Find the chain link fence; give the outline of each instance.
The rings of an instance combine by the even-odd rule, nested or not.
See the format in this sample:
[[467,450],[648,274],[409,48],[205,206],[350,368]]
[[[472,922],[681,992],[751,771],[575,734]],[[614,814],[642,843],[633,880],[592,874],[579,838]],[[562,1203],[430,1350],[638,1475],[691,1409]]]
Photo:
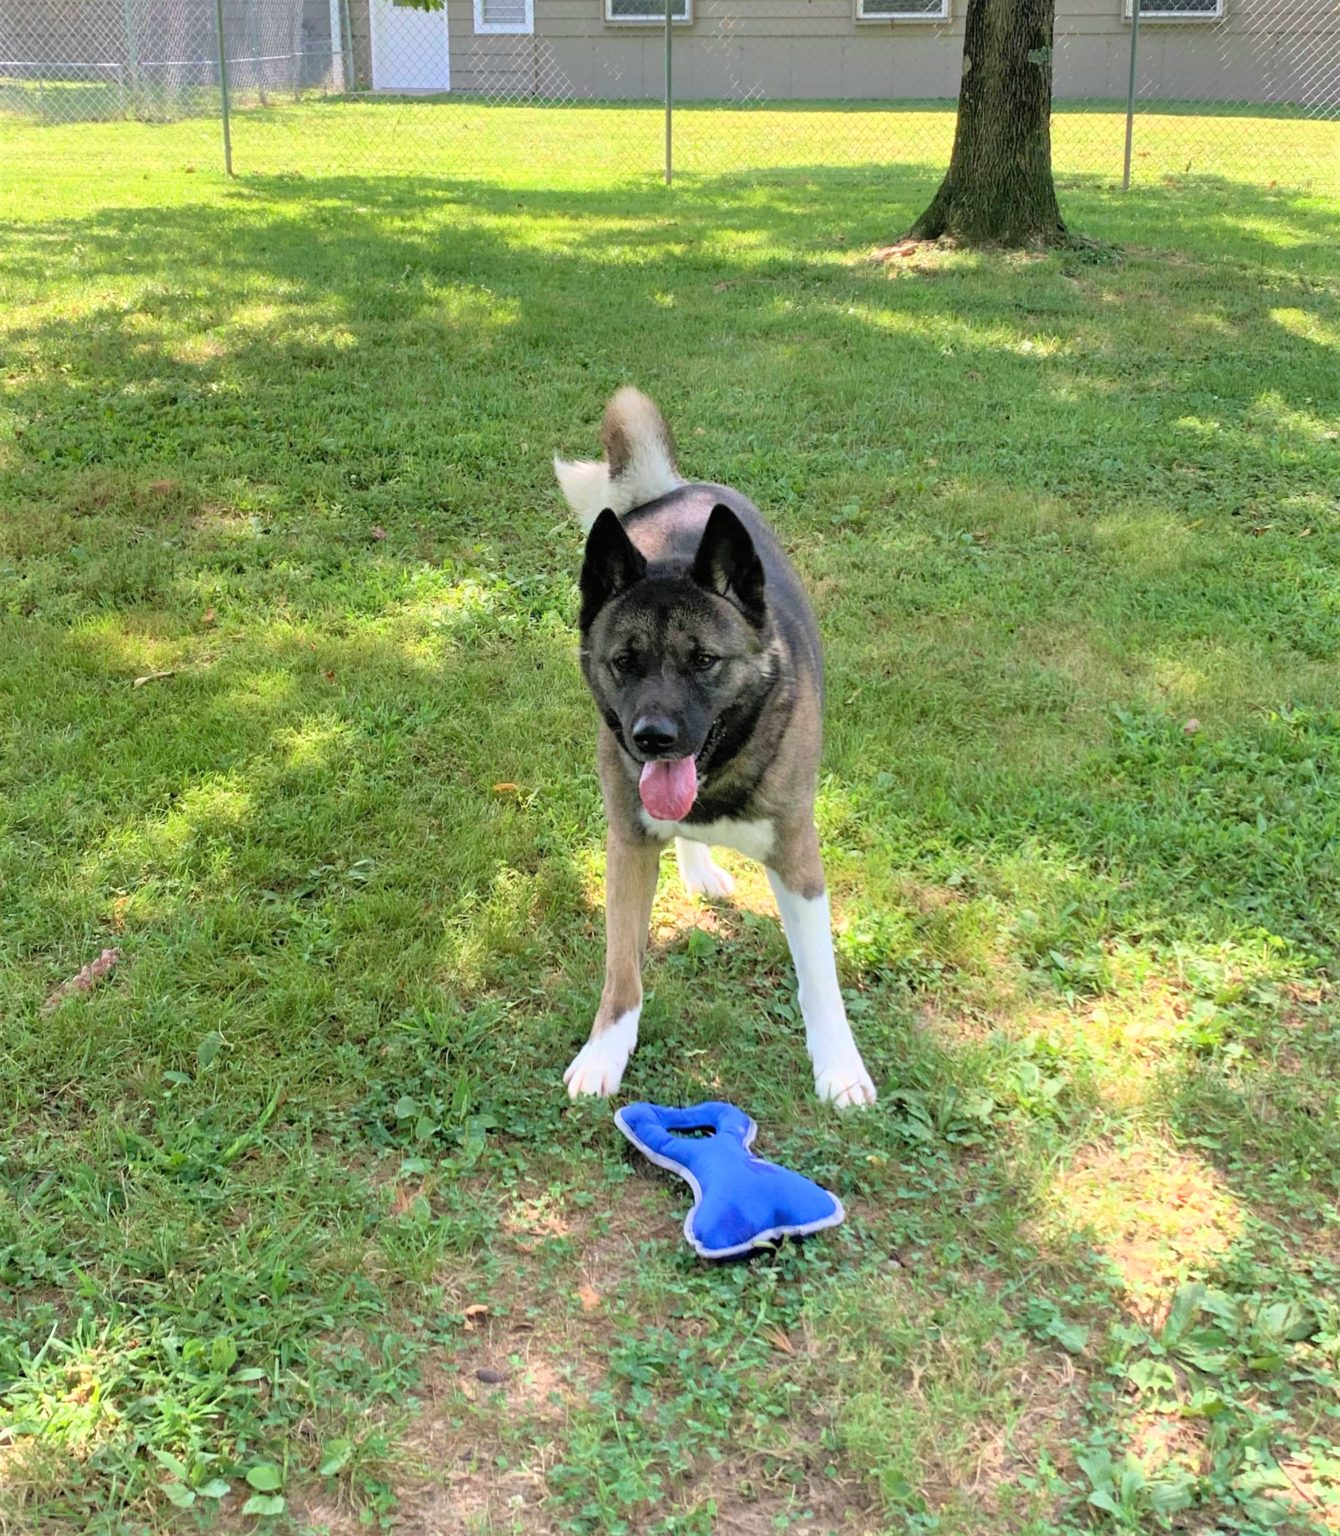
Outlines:
[[[659,173],[671,154],[677,174],[720,175],[778,169],[887,165],[943,171],[952,142],[966,0],[673,0],[667,29],[664,0],[449,0],[430,11],[418,0],[0,0],[0,164],[42,174],[91,171],[102,165],[204,170],[222,164],[225,125],[235,172],[316,175],[398,170],[538,185],[557,175],[596,184]],[[1340,0],[1141,0],[1137,18],[1130,0],[1058,0],[1054,49],[1054,156],[1057,173],[1120,178],[1130,107],[1133,178],[1205,175],[1340,192]]]

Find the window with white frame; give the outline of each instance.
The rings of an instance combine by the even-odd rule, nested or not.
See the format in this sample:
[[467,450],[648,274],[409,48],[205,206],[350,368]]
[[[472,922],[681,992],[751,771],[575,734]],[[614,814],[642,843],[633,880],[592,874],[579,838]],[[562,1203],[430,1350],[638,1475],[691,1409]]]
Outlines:
[[[664,24],[665,14],[665,0],[605,0],[605,19],[607,23]],[[675,24],[689,24],[692,20],[692,0],[671,0],[671,18]]]
[[950,0],[856,0],[856,20],[873,22],[902,21],[946,21],[950,19]]
[[533,0],[474,0],[475,32],[481,34],[532,34],[534,29]]
[[[1140,21],[1175,20],[1218,20],[1224,17],[1226,0],[1140,0]],[[1132,0],[1124,0],[1124,17],[1129,21],[1132,17]]]

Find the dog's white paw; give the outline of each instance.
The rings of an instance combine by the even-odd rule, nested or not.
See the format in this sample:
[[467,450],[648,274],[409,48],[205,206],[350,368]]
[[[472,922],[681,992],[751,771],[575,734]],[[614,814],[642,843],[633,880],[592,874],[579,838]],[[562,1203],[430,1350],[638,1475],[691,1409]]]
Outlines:
[[563,1074],[570,1099],[585,1096],[610,1096],[618,1091],[630,1056],[636,1044],[639,1008],[624,1014],[610,1026],[588,1040]]
[[877,1100],[876,1089],[859,1056],[854,1054],[815,1064],[815,1080],[816,1092],[821,1101],[828,1102],[840,1109],[873,1105]]
[[715,863],[707,846],[687,839],[677,838],[675,848],[681,879],[688,894],[718,900],[730,897],[735,892],[735,881],[730,874]]

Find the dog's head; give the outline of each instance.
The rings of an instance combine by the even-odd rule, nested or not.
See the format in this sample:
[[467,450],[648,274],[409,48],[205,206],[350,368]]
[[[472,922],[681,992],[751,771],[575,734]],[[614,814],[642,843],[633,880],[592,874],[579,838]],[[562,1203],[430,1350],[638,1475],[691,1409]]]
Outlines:
[[653,573],[613,512],[603,511],[589,533],[580,581],[583,672],[605,720],[633,761],[642,764],[640,793],[650,815],[673,822],[684,818],[696,797],[699,772],[711,767],[729,713],[757,694],[766,646],[768,623],[764,570],[747,529],[733,510],[718,504],[711,513],[690,567],[681,573]]

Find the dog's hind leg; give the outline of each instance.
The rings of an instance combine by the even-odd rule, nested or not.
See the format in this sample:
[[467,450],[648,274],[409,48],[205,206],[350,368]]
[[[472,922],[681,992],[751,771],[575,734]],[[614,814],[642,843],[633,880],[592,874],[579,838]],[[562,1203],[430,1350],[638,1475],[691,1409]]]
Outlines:
[[649,839],[630,840],[611,829],[607,841],[606,893],[606,970],[603,992],[589,1038],[563,1075],[570,1097],[611,1095],[618,1090],[628,1060],[636,1044],[642,1000],[641,973],[662,845]]
[[811,823],[782,840],[776,867],[769,865],[767,874],[778,905],[797,975],[799,999],[818,1097],[841,1108],[875,1103],[877,1095],[851,1031],[839,985],[832,940],[831,917],[815,829]]
[[729,897],[734,893],[735,883],[732,876],[716,864],[707,845],[677,836],[675,840],[675,853],[681,879],[687,892],[691,895],[716,900]]

